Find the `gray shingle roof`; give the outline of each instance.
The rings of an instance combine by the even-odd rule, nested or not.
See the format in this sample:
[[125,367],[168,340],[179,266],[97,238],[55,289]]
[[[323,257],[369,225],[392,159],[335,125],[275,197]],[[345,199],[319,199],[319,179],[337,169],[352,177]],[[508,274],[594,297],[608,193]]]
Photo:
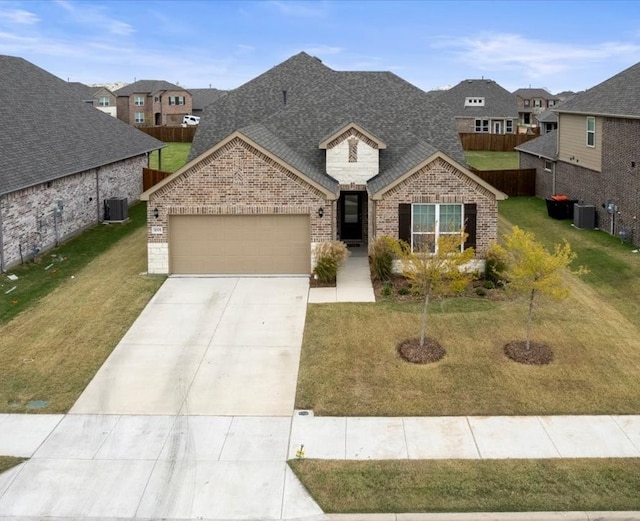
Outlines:
[[[488,79],[469,79],[462,81],[457,85],[441,93],[438,99],[450,106],[457,117],[514,118],[518,117],[517,97],[492,80]],[[483,107],[474,106],[465,108],[465,98],[484,97],[486,102]]]
[[555,160],[557,155],[557,139],[558,131],[556,129],[527,142],[515,148],[516,151],[522,152],[552,160]]
[[547,109],[542,112],[536,116],[536,119],[540,122],[547,123],[551,123],[558,122],[558,120],[557,113],[555,112],[551,109]]
[[153,94],[157,92],[179,90],[190,92],[182,87],[163,80],[139,80],[114,91],[115,96],[129,96],[135,93],[140,93]]
[[541,88],[521,88],[513,92],[513,94],[520,97],[524,99],[540,98],[547,99],[559,99],[545,89]]
[[165,145],[161,142],[79,100],[77,92],[64,81],[21,58],[0,55],[0,120],[3,124],[3,130],[0,134],[0,195],[91,169],[158,149]]
[[217,89],[213,88],[207,88],[203,89],[188,89],[192,96],[192,104],[193,110],[204,110],[207,106],[221,97],[227,94],[227,91]]
[[[229,93],[208,106],[195,138],[190,155],[190,160],[202,154],[236,130],[249,128],[253,139],[266,149],[299,169],[323,186],[335,192],[338,183],[325,173],[325,151],[318,148],[320,142],[337,129],[351,123],[359,124],[384,142],[388,147],[380,152],[380,178],[377,183],[389,183],[408,169],[426,158],[425,153],[438,149],[460,163],[465,164],[464,154],[457,135],[453,115],[449,108],[416,87],[389,72],[348,72],[334,71],[306,53],[300,53]],[[424,154],[420,157],[405,154],[411,150],[421,150]]]
[[607,115],[624,116],[634,118],[640,117],[640,62],[605,81],[591,88],[572,97],[556,108],[557,112],[565,112],[598,115]]

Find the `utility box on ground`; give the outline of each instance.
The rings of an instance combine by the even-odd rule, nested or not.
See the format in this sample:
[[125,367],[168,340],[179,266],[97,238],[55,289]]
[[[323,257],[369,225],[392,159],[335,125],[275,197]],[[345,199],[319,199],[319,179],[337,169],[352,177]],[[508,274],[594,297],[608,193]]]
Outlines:
[[574,218],[573,223],[576,228],[583,229],[595,229],[595,205],[575,204],[574,207]]
[[105,199],[104,204],[104,221],[124,221],[128,219],[128,201],[126,197]]

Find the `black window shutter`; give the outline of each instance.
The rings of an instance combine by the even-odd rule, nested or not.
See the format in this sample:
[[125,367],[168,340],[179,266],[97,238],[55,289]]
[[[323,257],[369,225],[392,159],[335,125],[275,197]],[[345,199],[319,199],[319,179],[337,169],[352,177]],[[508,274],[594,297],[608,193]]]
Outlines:
[[465,231],[468,235],[464,245],[465,250],[466,249],[471,247],[476,248],[476,231],[477,209],[477,205],[474,203],[470,204],[464,204],[465,226]]
[[399,239],[411,244],[411,204],[399,204],[398,217],[398,237]]

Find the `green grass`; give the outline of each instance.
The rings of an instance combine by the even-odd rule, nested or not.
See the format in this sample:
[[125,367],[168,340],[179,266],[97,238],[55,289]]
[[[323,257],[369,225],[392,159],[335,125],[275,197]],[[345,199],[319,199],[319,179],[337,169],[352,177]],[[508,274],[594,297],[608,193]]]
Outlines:
[[7,456],[0,456],[0,474],[21,463],[26,460],[24,458],[20,458]]
[[518,169],[519,165],[518,152],[502,152],[480,151],[466,151],[465,154],[468,164],[473,167],[479,170],[497,170]]
[[499,211],[501,218],[500,233],[509,233],[512,224],[516,224],[523,229],[533,232],[540,241],[550,248],[567,240],[577,255],[574,265],[586,265],[591,272],[581,279],[595,290],[602,301],[613,306],[633,323],[640,315],[640,253],[632,253],[637,248],[623,242],[619,239],[599,230],[580,230],[573,227],[571,220],[556,220],[548,217],[544,200],[537,198],[512,198],[499,202]]
[[[91,261],[124,237],[146,225],[146,204],[138,203],[129,208],[129,220],[124,223],[98,224],[74,238],[51,250],[47,251],[34,260],[8,270],[7,275],[16,275],[19,279],[13,282],[5,275],[0,275],[0,324],[4,324],[58,287],[63,282],[75,275]],[[13,291],[7,292],[15,287]]]
[[502,231],[510,229],[507,218],[537,232],[550,246],[566,236],[579,256],[577,263],[587,265],[592,272],[582,280],[574,276],[567,276],[571,297],[562,301],[540,301],[534,313],[532,340],[549,344],[556,355],[552,364],[540,367],[517,364],[503,354],[504,344],[525,337],[526,303],[520,300],[489,300],[485,298],[456,298],[437,301],[431,306],[427,334],[440,342],[448,354],[438,363],[420,366],[405,363],[397,354],[397,346],[402,340],[419,336],[421,305],[416,303],[378,302],[374,304],[308,305],[296,400],[296,408],[314,410],[317,415],[338,416],[401,416],[583,414],[640,414],[640,396],[637,376],[640,372],[640,331],[637,318],[640,314],[640,256],[631,252],[631,247],[601,232],[576,230],[567,223],[548,219],[542,201],[524,198],[507,200],[500,205]]
[[192,145],[191,143],[184,143],[176,142],[174,143],[167,143],[167,146],[161,150],[162,168],[159,168],[158,161],[158,151],[154,151],[150,154],[149,163],[151,169],[158,169],[169,172],[175,172],[185,164]]
[[[0,412],[26,412],[59,413],[67,412],[163,281],[163,277],[151,277],[140,274],[146,271],[146,233],[144,203],[132,208],[133,219],[127,224],[99,225],[63,246],[62,260],[54,264],[56,271],[43,269],[44,261],[26,266],[15,283],[20,287],[8,295],[16,301],[3,308],[4,323],[0,325],[0,365],[3,373],[0,382]],[[31,406],[34,401],[46,402],[46,407],[33,410]]]
[[613,510],[632,511],[640,509],[640,459],[574,459],[570,460],[496,460],[370,461],[292,460],[289,464],[325,513],[399,513],[422,512],[606,511]]

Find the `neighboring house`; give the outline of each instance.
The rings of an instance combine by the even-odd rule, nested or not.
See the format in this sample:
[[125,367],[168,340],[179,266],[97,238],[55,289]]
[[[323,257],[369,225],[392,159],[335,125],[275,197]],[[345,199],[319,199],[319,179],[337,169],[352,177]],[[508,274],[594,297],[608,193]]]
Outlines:
[[134,126],[177,126],[181,124],[184,116],[192,114],[192,96],[190,92],[179,86],[165,81],[155,80],[140,80],[114,91],[117,98],[117,118]]
[[203,89],[190,89],[189,91],[192,96],[192,115],[202,117],[205,108],[212,103],[227,93],[227,91],[211,88],[207,88]]
[[318,59],[301,52],[208,105],[195,138],[187,165],[142,195],[148,202],[148,256],[150,273],[205,273],[310,274],[316,244],[335,239],[364,248],[376,237],[386,235],[406,240],[415,247],[428,238],[465,229],[469,235],[466,245],[474,247],[481,258],[497,235],[497,200],[506,197],[468,170],[450,109],[390,72],[338,72],[327,67]]
[[525,130],[529,128],[534,128],[540,126],[539,119],[539,115],[548,109],[555,107],[561,101],[558,97],[553,95],[543,88],[521,88],[512,93],[516,96],[518,107],[519,126]]
[[3,102],[0,111],[3,130],[0,134],[0,272],[27,259],[94,224],[104,219],[104,199],[126,198],[128,203],[138,200],[142,191],[142,168],[148,165],[148,152],[164,147],[162,143],[82,102],[73,86],[21,58],[0,56],[0,90]]
[[438,96],[438,100],[448,105],[454,113],[457,131],[461,133],[477,133],[508,134],[515,133],[517,129],[518,113],[517,104],[515,96],[492,80],[488,79],[469,79],[462,82],[448,90],[444,91]]
[[640,244],[640,92],[640,62],[598,85],[573,97],[557,107],[558,130],[518,147],[521,168],[537,168],[536,192],[539,197],[548,197],[554,194],[563,194],[586,205],[594,205],[596,215],[596,226],[619,237],[632,240],[636,244]]
[[558,125],[558,118],[556,112],[550,109],[548,109],[537,115],[538,123],[540,127],[540,134],[545,134],[553,130],[557,129]]
[[107,88],[103,86],[92,87],[78,82],[71,82],[67,84],[77,93],[80,100],[88,104],[92,105],[96,108],[108,114],[113,117],[117,117],[116,104],[116,95]]

